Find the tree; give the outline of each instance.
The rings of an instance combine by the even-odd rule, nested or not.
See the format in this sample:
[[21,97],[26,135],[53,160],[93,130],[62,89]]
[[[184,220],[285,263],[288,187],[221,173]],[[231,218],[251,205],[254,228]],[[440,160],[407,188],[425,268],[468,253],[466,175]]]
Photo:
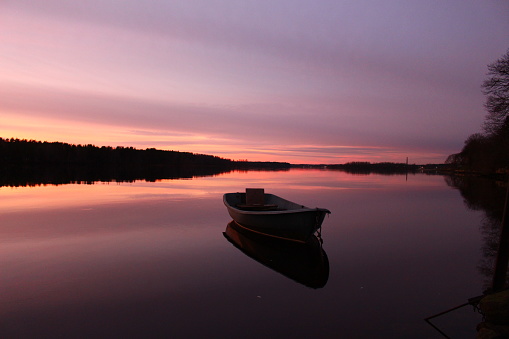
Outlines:
[[488,66],[488,79],[484,81],[482,85],[483,93],[487,96],[485,106],[487,113],[483,127],[484,133],[476,133],[472,135],[465,141],[465,145],[460,153],[450,155],[445,162],[457,168],[470,171],[491,173],[498,172],[504,172],[509,173],[509,50],[501,58]]
[[485,105],[488,113],[483,127],[486,133],[490,135],[499,135],[501,134],[509,136],[509,49],[504,56],[488,66],[488,74],[489,78],[482,83],[483,92],[487,97]]
[[460,153],[450,155],[447,159],[445,163],[460,166],[462,170],[485,171],[493,170],[489,167],[493,162],[491,158],[492,152],[487,151],[493,148],[490,146],[490,139],[480,133],[474,133],[465,140],[464,145]]

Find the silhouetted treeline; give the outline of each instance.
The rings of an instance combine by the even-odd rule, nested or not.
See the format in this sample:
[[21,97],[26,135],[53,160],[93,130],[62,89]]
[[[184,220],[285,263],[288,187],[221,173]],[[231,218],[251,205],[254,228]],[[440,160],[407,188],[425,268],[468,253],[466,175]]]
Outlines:
[[359,174],[366,175],[370,174],[393,175],[412,173],[416,173],[418,172],[428,174],[444,174],[443,172],[450,167],[444,164],[429,164],[421,165],[401,163],[385,162],[376,163],[364,162],[349,162],[344,164],[323,164],[313,165],[305,164],[291,165],[292,168],[316,169],[331,170],[337,170],[346,172],[352,174]]
[[376,163],[364,162],[350,162],[345,164],[327,165],[326,168],[329,169],[340,170],[348,173],[357,174],[368,174],[372,173],[381,174],[402,174],[410,172],[416,172],[419,170],[420,166],[413,164],[385,162]]
[[460,153],[450,155],[446,161],[453,169],[464,171],[486,173],[509,173],[509,49],[508,52],[500,59],[488,66],[489,74],[489,78],[483,82],[482,86],[484,94],[487,96],[485,106],[487,113],[484,124],[482,133],[475,133],[467,138]]
[[40,165],[46,165],[59,166],[64,165],[83,166],[87,165],[100,166],[171,166],[184,168],[203,167],[228,167],[233,161],[215,156],[185,152],[158,150],[153,148],[142,150],[131,147],[99,147],[92,145],[75,145],[59,142],[44,142],[32,140],[8,139],[0,138],[0,163],[4,165],[25,165],[29,166]]
[[509,169],[509,133],[486,134],[476,133],[470,136],[465,142],[461,152],[450,155],[445,162],[450,165],[452,169],[470,172],[489,173],[507,173]]
[[185,152],[159,150],[152,148],[142,150],[131,147],[99,147],[92,145],[76,145],[59,142],[44,142],[32,140],[8,139],[0,138],[0,186],[18,186],[48,184],[83,183],[91,183],[95,181],[115,181],[119,182],[139,180],[154,181],[160,179],[188,178],[218,174],[238,169],[242,170],[263,169],[282,169],[289,168],[290,164],[286,163],[270,162],[233,161],[215,156]]
[[289,163],[285,162],[253,162],[247,161],[241,160],[243,161],[235,161],[235,169],[246,170],[253,170],[276,171],[284,171],[288,170],[293,166]]

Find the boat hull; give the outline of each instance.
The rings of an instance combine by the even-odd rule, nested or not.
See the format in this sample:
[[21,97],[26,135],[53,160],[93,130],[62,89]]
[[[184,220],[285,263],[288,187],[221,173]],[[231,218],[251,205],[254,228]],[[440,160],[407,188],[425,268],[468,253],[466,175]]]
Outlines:
[[321,208],[310,208],[300,205],[294,203],[271,194],[265,194],[267,203],[273,205],[277,205],[279,209],[273,210],[263,210],[259,211],[247,210],[238,207],[238,205],[242,205],[245,200],[245,193],[226,193],[223,198],[224,202],[229,214],[236,223],[243,227],[258,233],[280,238],[301,242],[306,242],[321,226],[326,214],[330,213],[329,210]]

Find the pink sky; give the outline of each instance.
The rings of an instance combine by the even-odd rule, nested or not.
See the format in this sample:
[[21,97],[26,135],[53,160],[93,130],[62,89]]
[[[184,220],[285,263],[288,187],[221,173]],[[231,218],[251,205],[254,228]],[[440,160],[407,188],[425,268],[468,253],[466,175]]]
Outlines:
[[284,161],[295,163],[341,163],[357,160],[377,162],[384,161],[419,163],[443,162],[448,155],[460,151],[465,139],[480,129],[485,113],[480,85],[486,77],[487,65],[502,56],[509,47],[509,2],[496,0],[400,1],[275,0],[271,1],[206,0],[146,0],[142,1],[112,0],[67,1],[61,0],[1,0],[0,8],[0,136],[97,145],[147,147],[211,154],[233,159]]

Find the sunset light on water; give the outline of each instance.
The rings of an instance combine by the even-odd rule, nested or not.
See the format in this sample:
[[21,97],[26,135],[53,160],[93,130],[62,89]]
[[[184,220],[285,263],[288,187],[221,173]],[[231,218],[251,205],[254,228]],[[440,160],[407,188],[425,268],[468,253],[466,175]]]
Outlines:
[[438,339],[442,337],[496,339],[509,332],[509,186],[509,2],[496,0],[388,1],[286,0],[86,0],[0,0],[0,338],[173,338],[177,339],[344,338]]
[[[448,186],[442,176],[414,175],[356,175],[324,170],[292,170],[288,171],[241,171],[200,178],[116,183],[97,182],[93,184],[44,185],[32,187],[0,187],[0,234],[3,244],[0,248],[1,285],[4,292],[0,309],[3,325],[0,332],[6,335],[88,337],[107,336],[154,337],[161,334],[177,338],[200,337],[204,334],[232,338],[245,328],[251,328],[249,338],[263,337],[267,333],[282,333],[286,336],[328,338],[340,332],[349,337],[434,338],[435,331],[422,319],[480,293],[484,278],[477,268],[482,240],[478,230],[483,215],[466,207],[458,190]],[[231,220],[222,202],[222,193],[243,191],[248,187],[258,187],[310,206],[324,206],[333,212],[322,224],[323,249],[328,257],[326,283],[318,289],[307,287],[277,271],[278,266],[261,264],[232,245],[222,234]],[[473,335],[480,316],[466,308],[440,322],[448,334]],[[322,327],[308,326],[310,308],[320,320]],[[277,255],[278,246],[262,243],[262,248],[272,249],[271,255]],[[364,326],[366,317],[377,326]],[[384,311],[388,301],[392,306],[392,313]],[[253,318],[261,321],[263,326],[253,326]],[[298,257],[306,260],[302,253],[294,252]],[[205,326],[189,326],[197,321]]]

